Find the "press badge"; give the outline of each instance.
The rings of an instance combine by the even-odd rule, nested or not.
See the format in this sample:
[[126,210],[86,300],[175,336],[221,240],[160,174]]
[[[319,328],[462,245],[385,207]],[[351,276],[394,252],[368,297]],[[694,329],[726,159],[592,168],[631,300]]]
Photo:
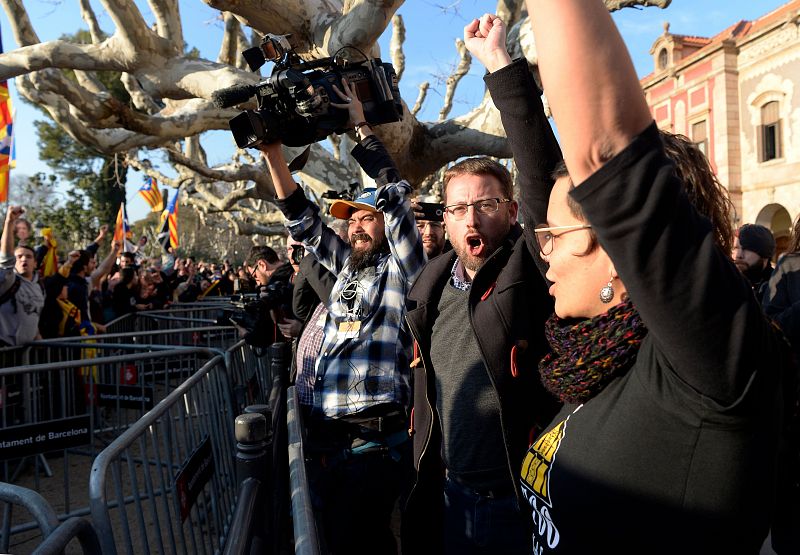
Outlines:
[[361,321],[347,321],[345,322],[340,322],[338,326],[337,339],[350,339],[358,337],[360,331],[361,325]]

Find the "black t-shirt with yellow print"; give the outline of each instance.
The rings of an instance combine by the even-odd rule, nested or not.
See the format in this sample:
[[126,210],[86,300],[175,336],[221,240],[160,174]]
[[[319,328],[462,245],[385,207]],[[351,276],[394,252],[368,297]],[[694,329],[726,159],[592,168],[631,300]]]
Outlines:
[[714,243],[709,221],[693,210],[663,151],[657,129],[653,124],[612,160],[572,192],[612,260],[648,330],[633,367],[584,404],[565,406],[530,449],[521,467],[523,493],[534,511],[533,553],[757,553],[767,533],[774,489],[774,468],[781,414],[779,385],[782,360],[777,336],[765,319],[750,288],[730,260]]

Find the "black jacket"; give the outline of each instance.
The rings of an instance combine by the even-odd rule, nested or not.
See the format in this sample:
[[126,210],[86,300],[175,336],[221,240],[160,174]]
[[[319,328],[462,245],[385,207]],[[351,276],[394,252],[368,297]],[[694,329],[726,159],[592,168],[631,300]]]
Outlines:
[[[499,401],[510,483],[517,493],[521,507],[526,506],[519,486],[519,473],[524,454],[535,436],[557,411],[558,403],[543,389],[538,376],[538,362],[549,349],[543,330],[543,324],[553,311],[553,304],[547,290],[533,230],[536,224],[545,221],[547,201],[552,185],[551,173],[562,156],[538,96],[530,93],[536,86],[523,59],[522,60],[485,77],[486,82],[499,109],[508,135],[526,133],[532,128],[539,131],[525,138],[526,151],[513,153],[519,170],[521,213],[526,231],[515,225],[499,249],[490,256],[474,277],[469,296],[469,319]],[[441,432],[435,408],[436,401],[435,372],[430,357],[430,339],[440,297],[450,278],[456,254],[450,251],[434,259],[426,266],[410,292],[409,301],[417,307],[407,313],[407,320],[419,349],[420,363],[414,372],[414,406],[411,425],[414,442],[414,461],[418,471],[416,483],[408,499],[404,529],[404,552],[437,552],[431,541],[440,537],[443,473],[441,457]]]
[[75,274],[71,274],[67,279],[68,295],[68,300],[80,310],[81,318],[81,322],[90,320],[88,303],[89,291],[86,278]]
[[299,271],[295,277],[292,304],[292,308],[296,317],[304,322],[304,328],[319,303],[323,302],[327,305],[328,299],[335,283],[337,277],[321,264],[317,260],[314,255],[304,257],[299,266]]

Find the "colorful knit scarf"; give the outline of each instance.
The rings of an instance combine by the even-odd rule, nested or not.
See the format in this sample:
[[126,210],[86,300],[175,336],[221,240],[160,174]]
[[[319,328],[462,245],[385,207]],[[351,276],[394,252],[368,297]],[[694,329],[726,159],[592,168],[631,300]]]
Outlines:
[[545,333],[553,351],[542,359],[539,366],[541,378],[546,388],[565,403],[582,403],[592,398],[605,388],[608,383],[617,376],[623,375],[635,362],[641,342],[647,334],[647,330],[633,304],[629,301],[615,306],[599,316],[576,323],[567,323],[554,315],[545,323]]

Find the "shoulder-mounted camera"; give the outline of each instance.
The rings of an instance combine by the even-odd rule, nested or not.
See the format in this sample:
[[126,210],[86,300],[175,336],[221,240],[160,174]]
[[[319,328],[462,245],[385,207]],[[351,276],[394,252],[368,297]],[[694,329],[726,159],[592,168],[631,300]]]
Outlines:
[[340,134],[349,131],[347,110],[331,106],[331,102],[340,103],[341,99],[333,89],[334,84],[342,91],[342,79],[346,78],[362,103],[366,120],[375,125],[398,121],[404,116],[396,72],[391,64],[382,62],[379,58],[369,59],[362,53],[363,61],[354,62],[340,58],[338,54],[349,47],[344,47],[332,57],[306,62],[300,59],[289,43],[288,36],[267,34],[259,46],[246,50],[242,54],[252,71],[257,71],[268,61],[274,62],[275,66],[270,77],[254,85],[237,85],[215,91],[212,95],[215,105],[221,109],[241,104],[255,95],[259,109],[244,111],[228,122],[238,148],[250,148],[279,139],[287,146],[304,146],[321,140],[332,134]]

